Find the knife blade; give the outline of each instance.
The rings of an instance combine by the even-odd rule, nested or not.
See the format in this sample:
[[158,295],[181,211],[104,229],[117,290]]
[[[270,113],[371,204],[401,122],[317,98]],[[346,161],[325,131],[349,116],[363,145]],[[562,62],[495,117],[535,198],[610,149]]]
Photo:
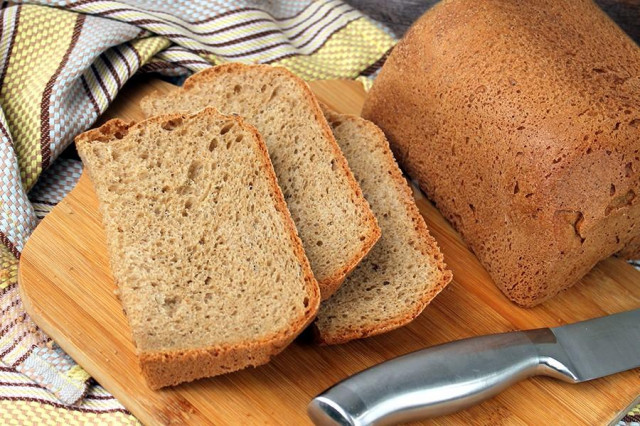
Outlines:
[[351,425],[355,426],[393,424],[451,413],[476,404],[497,394],[518,381],[537,375],[544,375],[571,383],[577,383],[640,367],[640,309],[629,311],[559,327],[528,330],[469,338],[424,349],[376,365],[338,383],[313,399],[308,406],[308,414],[316,425]]

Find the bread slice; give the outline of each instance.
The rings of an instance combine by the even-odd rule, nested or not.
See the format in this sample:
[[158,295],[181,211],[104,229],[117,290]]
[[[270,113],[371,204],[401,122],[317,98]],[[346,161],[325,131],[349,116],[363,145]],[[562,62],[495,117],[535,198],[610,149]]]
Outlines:
[[280,186],[303,243],[324,300],[337,290],[347,274],[358,264],[379,238],[380,232],[376,220],[351,173],[313,94],[304,81],[283,68],[260,65],[251,66],[236,63],[223,65],[208,69],[190,77],[181,89],[167,97],[152,95],[144,99],[141,104],[143,111],[149,116],[170,112],[184,111],[195,112],[210,105],[225,113],[237,113],[256,127],[265,139]]
[[410,190],[395,161],[385,137],[381,130],[371,122],[355,116],[337,114],[324,107],[325,113],[339,145],[374,212],[382,230],[382,236],[374,248],[347,278],[339,290],[329,299],[321,304],[315,324],[316,335],[322,343],[333,344],[383,333],[402,326],[412,321],[441,290],[451,281],[452,273],[446,269],[442,255],[435,241],[430,235],[426,225],[415,204]]
[[112,271],[139,355],[142,373],[153,389],[262,364],[279,352],[313,319],[319,304],[319,291],[276,180],[264,143],[256,130],[237,117],[224,116],[210,108],[192,116],[180,115],[159,116],[136,124],[113,120],[76,138],[77,148],[89,173],[99,199]]

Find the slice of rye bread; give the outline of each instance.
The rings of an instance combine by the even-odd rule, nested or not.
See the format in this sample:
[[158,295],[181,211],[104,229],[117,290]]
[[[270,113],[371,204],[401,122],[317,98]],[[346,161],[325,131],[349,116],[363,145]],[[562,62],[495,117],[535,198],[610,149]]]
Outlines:
[[334,344],[383,333],[405,325],[421,313],[426,306],[452,279],[452,273],[447,270],[436,242],[430,235],[426,225],[416,206],[410,189],[396,163],[383,132],[374,124],[360,117],[337,114],[323,107],[338,143],[375,214],[382,231],[380,240],[365,258],[347,278],[339,290],[329,299],[322,303],[314,326],[317,338],[323,343]]
[[279,183],[321,290],[323,300],[336,291],[346,276],[360,261],[380,237],[380,229],[334,138],[315,97],[305,82],[284,68],[261,65],[226,64],[205,70],[187,79],[182,88],[169,96],[152,95],[142,100],[141,107],[148,116],[170,112],[186,111],[195,112],[210,105],[225,113],[237,113],[255,126],[265,139]]
[[320,297],[319,290],[279,188],[264,143],[256,130],[237,117],[223,116],[211,108],[194,115],[172,115],[156,117],[136,124],[113,120],[76,138],[77,147],[98,195],[112,271],[137,349],[142,371],[150,387],[154,389],[262,364],[281,351],[316,315]]

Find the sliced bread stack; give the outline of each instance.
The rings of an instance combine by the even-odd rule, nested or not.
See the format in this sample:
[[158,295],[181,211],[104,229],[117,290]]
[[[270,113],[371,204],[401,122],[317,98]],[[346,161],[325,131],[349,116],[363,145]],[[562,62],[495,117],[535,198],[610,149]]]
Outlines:
[[[282,68],[257,65],[227,64],[203,71],[187,79],[183,87],[169,96],[151,95],[142,101],[142,109],[148,116],[176,111],[195,111],[208,106],[245,117],[265,138],[278,180],[319,284],[323,301],[315,328],[320,341],[329,344],[377,334],[402,326],[414,319],[451,279],[451,273],[446,270],[439,248],[431,237],[389,148],[384,134],[372,123],[354,116],[341,116],[321,107],[304,81]],[[381,233],[376,222],[383,228],[381,240],[371,249]],[[370,212],[360,188],[376,214]]]
[[314,326],[317,337],[322,343],[333,344],[383,333],[407,324],[420,314],[426,306],[452,279],[452,273],[447,270],[441,253],[416,206],[410,189],[395,160],[383,133],[375,124],[356,116],[338,114],[323,106],[325,114],[332,128],[337,141],[377,219],[382,231],[381,238],[365,258],[347,278],[338,291],[330,298],[322,303]]
[[347,275],[369,251],[380,236],[380,229],[334,138],[315,97],[305,82],[283,68],[260,65],[226,64],[205,70],[187,79],[182,88],[168,96],[151,95],[143,100],[141,106],[147,116],[176,112],[196,112],[207,106],[212,106],[224,113],[240,115],[257,128],[265,140],[281,188],[319,285],[324,300],[336,291]]
[[157,388],[262,364],[279,352],[315,317],[320,299],[319,290],[281,193],[263,141],[257,131],[238,117],[224,116],[210,108],[195,115],[171,115],[152,118],[137,124],[128,124],[115,119],[76,138],[77,148],[89,173],[99,199],[113,274],[138,352],[142,371],[150,387]]
[[431,237],[381,131],[367,120],[323,110],[305,83],[283,68],[234,64],[209,69],[189,78],[183,87],[168,97],[153,95],[143,100],[142,108],[150,118],[135,125],[114,120],[75,139],[99,198],[113,274],[137,347],[143,374],[153,389],[266,363],[317,317],[315,333],[324,344],[339,343],[388,331],[410,322],[451,279],[435,241]]

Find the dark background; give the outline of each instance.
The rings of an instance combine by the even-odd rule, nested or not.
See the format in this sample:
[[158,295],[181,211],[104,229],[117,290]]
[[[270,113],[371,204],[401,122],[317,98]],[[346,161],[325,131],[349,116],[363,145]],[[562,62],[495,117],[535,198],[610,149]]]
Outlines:
[[[344,0],[349,4],[365,13],[374,19],[382,22],[392,29],[397,36],[401,37],[411,24],[417,18],[429,8],[438,2],[438,0]],[[640,0],[596,0],[597,4],[624,30],[640,45]],[[466,0],[470,2],[479,0]],[[524,0],[528,2],[537,0]]]

